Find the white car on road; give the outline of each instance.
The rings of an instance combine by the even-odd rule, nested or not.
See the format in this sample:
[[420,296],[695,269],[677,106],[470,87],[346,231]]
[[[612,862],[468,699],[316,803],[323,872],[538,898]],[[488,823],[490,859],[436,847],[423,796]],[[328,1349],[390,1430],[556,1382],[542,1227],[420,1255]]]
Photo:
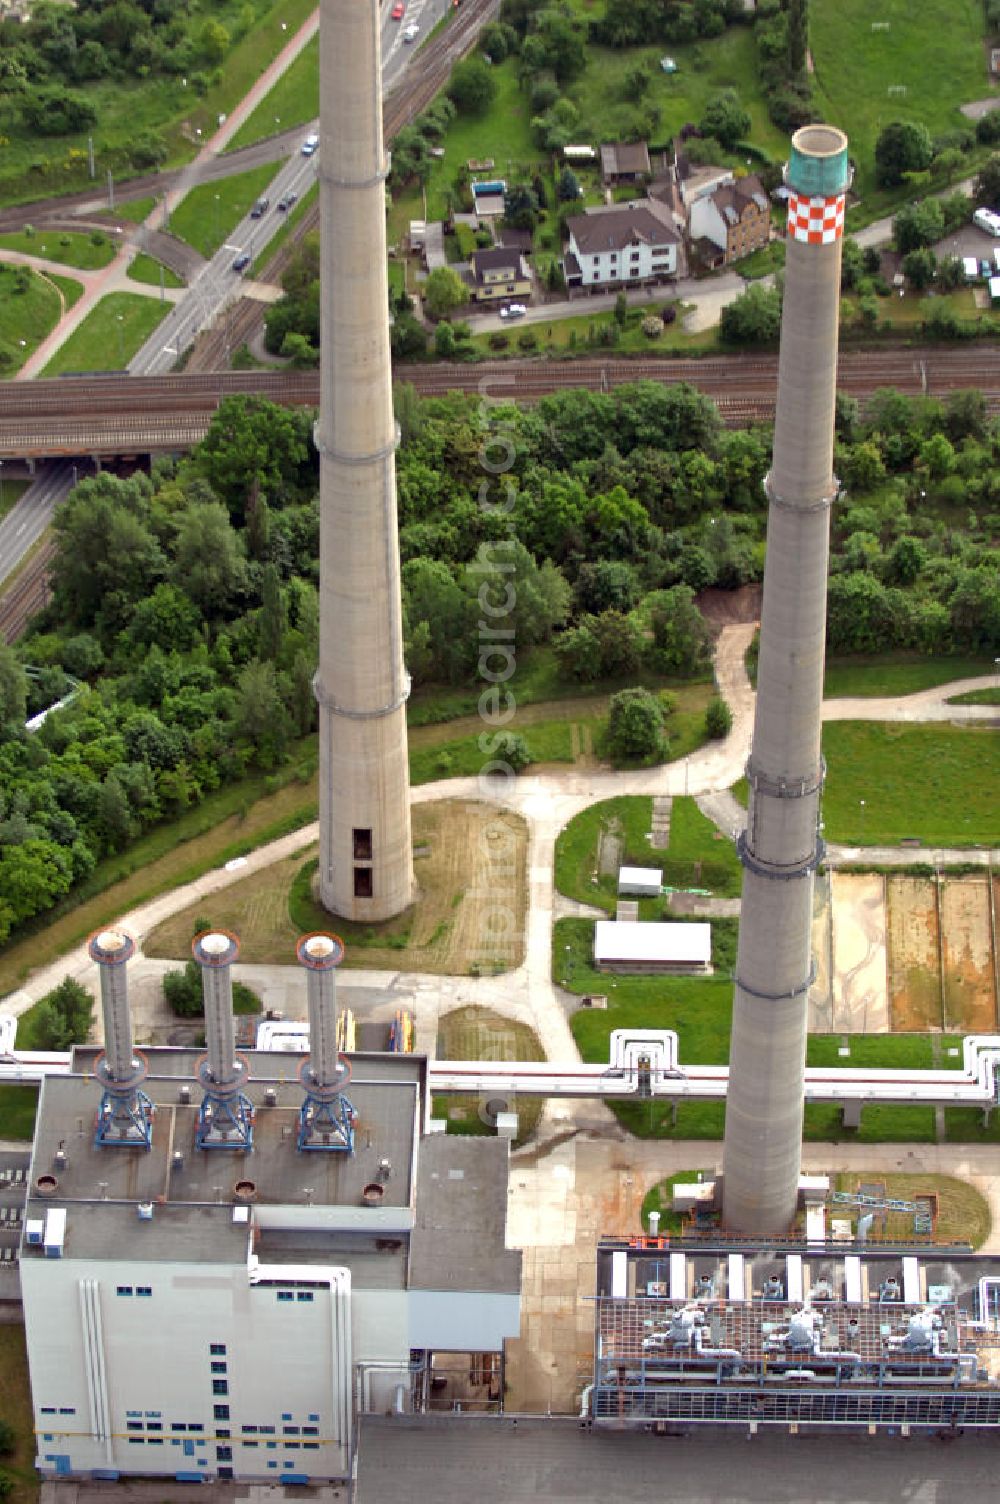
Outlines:
[[406,43],[411,43],[415,40],[419,33],[420,27],[416,22],[412,22],[407,25],[402,34],[403,41]]
[[513,303],[501,308],[499,315],[501,319],[506,319],[517,318],[523,316],[527,313],[527,309],[526,305],[518,303]]

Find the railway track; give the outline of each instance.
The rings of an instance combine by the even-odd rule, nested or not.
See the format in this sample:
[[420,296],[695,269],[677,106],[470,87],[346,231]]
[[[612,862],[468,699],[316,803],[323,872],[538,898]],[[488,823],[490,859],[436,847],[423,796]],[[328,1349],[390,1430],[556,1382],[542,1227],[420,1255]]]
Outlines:
[[[421,48],[413,64],[407,69],[400,84],[383,101],[383,132],[388,147],[398,132],[423,111],[447,81],[453,64],[472,50],[482,26],[499,14],[500,0],[467,0],[442,31]],[[198,338],[185,365],[188,372],[203,372],[223,368],[231,351],[250,341],[262,324],[266,307],[253,299],[239,299],[213,329]],[[296,242],[319,226],[319,204],[314,202],[296,223],[291,234],[264,266],[261,280],[277,284],[293,257]]]
[[32,616],[45,606],[51,597],[48,574],[48,567],[57,549],[56,539],[49,534],[14,584],[0,596],[0,640],[9,645],[17,641],[25,630]]
[[[291,405],[316,406],[320,382],[316,371],[197,372],[151,377],[122,376],[62,378],[7,385],[0,420],[0,459],[30,455],[70,456],[94,452],[119,454],[187,447],[202,437],[220,400],[228,394],[250,393]],[[400,366],[394,374],[428,397],[456,390],[524,401],[573,387],[609,392],[624,383],[646,380],[690,383],[713,399],[730,427],[773,418],[778,359],[771,355],[694,359],[583,359],[568,361],[523,360],[474,364]],[[970,386],[983,390],[990,415],[1000,412],[1000,346],[985,346],[972,353],[962,349],[845,352],[840,363],[838,387],[863,403],[882,387],[893,387],[910,395],[942,396]]]

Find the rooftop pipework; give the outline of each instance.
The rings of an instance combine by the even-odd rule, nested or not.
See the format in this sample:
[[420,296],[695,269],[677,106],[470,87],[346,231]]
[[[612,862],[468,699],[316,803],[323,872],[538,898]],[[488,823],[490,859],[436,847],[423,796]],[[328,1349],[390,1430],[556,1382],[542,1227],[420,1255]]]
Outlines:
[[786,1234],[796,1211],[801,1160],[807,1005],[812,976],[811,935],[814,874],[823,849],[819,834],[819,807],[824,774],[821,733],[830,514],[838,488],[832,469],[833,457],[841,256],[846,194],[850,179],[847,136],[831,126],[810,124],[795,133],[786,176],[789,210],[773,461],[764,485],[769,505],[755,720],[749,761],[747,825],[738,845],[744,872],[725,1131],[723,1209],[725,1226],[743,1234]]
[[140,1086],[147,1073],[145,1061],[135,1053],[128,1000],[126,964],[134,953],[135,945],[131,937],[121,931],[108,929],[91,936],[88,946],[89,955],[99,969],[105,1048],[95,1067],[95,1074],[103,1089],[95,1134],[96,1144],[149,1148],[151,1143],[153,1105]]
[[342,1093],[351,1076],[350,1065],[337,1049],[338,1027],[334,973],[344,957],[344,946],[339,937],[323,932],[301,937],[296,946],[296,956],[307,972],[310,1055],[301,1065],[300,1078],[306,1094],[300,1117],[298,1148],[305,1150],[353,1151],[355,1114],[351,1103]]
[[200,1112],[196,1140],[197,1147],[252,1148],[253,1126],[253,1107],[242,1088],[249,1074],[248,1064],[236,1054],[233,1015],[231,968],[240,955],[237,937],[225,931],[209,931],[196,936],[192,944],[193,957],[202,969],[206,1039],[206,1054],[198,1065],[198,1079],[205,1093]]

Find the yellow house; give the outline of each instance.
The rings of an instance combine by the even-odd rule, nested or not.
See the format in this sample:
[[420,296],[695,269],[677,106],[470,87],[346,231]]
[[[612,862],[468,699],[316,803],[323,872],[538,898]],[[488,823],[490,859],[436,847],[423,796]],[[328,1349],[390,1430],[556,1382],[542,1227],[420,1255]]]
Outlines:
[[474,252],[470,259],[469,284],[472,301],[481,303],[505,300],[511,298],[522,300],[529,298],[533,289],[526,259],[518,249],[498,247]]

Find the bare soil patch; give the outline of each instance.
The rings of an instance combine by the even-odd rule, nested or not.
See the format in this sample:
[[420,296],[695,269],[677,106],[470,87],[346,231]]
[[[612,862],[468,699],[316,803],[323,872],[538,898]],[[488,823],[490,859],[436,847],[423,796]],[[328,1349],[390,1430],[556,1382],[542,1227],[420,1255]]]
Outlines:
[[941,892],[941,917],[943,942],[945,1019],[946,1027],[957,1032],[993,1032],[996,1026],[996,995],[990,913],[990,886],[985,877],[970,877],[943,884]]
[[760,618],[762,595],[762,586],[758,583],[743,586],[736,590],[707,589],[696,597],[696,604],[710,626],[714,629],[733,624],[757,623]]
[[887,881],[889,998],[891,1027],[897,1032],[918,1031],[941,1028],[943,1023],[940,981],[940,936],[935,883],[928,879],[899,876]]
[[[420,897],[409,914],[385,927],[343,926],[316,903],[298,915],[314,927],[345,931],[346,965],[452,975],[500,972],[520,965],[523,959],[527,887],[526,869],[527,827],[518,815],[473,801],[446,800],[413,807],[413,847],[426,853],[414,861]],[[289,912],[289,893],[302,867],[315,859],[315,847],[278,863],[177,914],[153,931],[144,945],[146,955],[187,959],[196,916],[236,932],[241,939],[241,960],[246,963],[294,964],[294,944],[304,925],[294,923]]]

